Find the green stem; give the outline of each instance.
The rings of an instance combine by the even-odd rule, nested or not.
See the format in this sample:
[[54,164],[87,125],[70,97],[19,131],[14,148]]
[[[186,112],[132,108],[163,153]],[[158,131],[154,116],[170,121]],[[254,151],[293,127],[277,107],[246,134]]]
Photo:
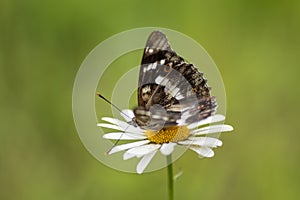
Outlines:
[[174,200],[174,186],[173,171],[172,157],[171,154],[167,156],[167,161],[168,167],[167,165],[168,173],[168,188],[169,200]]

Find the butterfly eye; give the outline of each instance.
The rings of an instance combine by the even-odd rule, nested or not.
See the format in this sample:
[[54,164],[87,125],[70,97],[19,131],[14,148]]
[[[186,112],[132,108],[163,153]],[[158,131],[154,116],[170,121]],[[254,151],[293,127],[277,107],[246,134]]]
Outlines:
[[169,72],[173,69],[172,66],[166,65],[164,65],[164,70],[163,68],[164,72],[168,73]]

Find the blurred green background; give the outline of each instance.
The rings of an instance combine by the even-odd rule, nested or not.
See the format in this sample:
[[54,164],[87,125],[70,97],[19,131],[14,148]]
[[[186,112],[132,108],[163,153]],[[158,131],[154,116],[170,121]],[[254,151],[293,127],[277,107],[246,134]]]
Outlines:
[[74,126],[72,115],[72,89],[77,70],[85,57],[97,44],[116,33],[136,27],[153,26],[169,28],[179,31],[195,39],[207,50],[218,66],[223,77],[227,93],[227,123],[236,127],[234,132],[222,135],[223,147],[216,150],[216,156],[212,159],[198,160],[194,153],[189,151],[175,163],[175,171],[183,170],[183,175],[175,183],[176,199],[198,200],[203,199],[298,199],[300,195],[299,187],[300,183],[300,148],[298,142],[300,135],[298,129],[300,91],[298,87],[300,70],[299,60],[300,46],[300,1],[252,1],[240,0],[218,1],[118,1],[73,1],[1,0],[0,5],[0,87],[1,91],[0,180],[0,200],[59,199],[63,200],[136,199],[167,199],[166,171],[162,170],[142,175],[125,174],[111,169],[100,163],[90,155],[81,143]]

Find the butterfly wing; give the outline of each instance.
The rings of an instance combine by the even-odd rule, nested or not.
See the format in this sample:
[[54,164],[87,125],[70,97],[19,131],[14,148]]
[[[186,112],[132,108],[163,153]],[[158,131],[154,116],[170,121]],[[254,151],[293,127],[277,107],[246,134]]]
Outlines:
[[144,52],[140,69],[138,91],[138,107],[134,110],[136,123],[143,128],[157,130],[167,126],[183,125],[201,120],[211,115],[215,112],[216,104],[215,98],[210,96],[210,90],[202,73],[192,64],[187,63],[184,59],[176,54],[171,48],[165,35],[159,31],[154,31],[148,38]]

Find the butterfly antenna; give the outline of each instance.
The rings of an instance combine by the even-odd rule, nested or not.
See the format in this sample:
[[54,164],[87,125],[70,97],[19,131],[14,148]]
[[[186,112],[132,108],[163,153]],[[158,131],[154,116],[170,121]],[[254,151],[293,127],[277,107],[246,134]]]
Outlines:
[[108,103],[116,109],[121,113],[130,119],[132,117],[129,116],[125,113],[123,111],[110,101],[99,93],[100,92],[96,92],[96,95],[100,97],[102,99]]
[[[130,119],[131,117],[129,116],[120,109],[114,104],[106,98],[103,96],[98,92],[95,94],[105,101],[111,105],[121,113]],[[105,155],[108,155],[111,150],[118,144],[121,139],[122,136],[120,136],[120,137],[115,143],[109,150],[105,152]],[[126,129],[131,125],[128,125],[128,126],[124,131],[125,133]]]
[[121,136],[113,145],[113,146],[103,154],[108,155],[109,155],[109,154],[114,147],[120,142],[121,138]]

